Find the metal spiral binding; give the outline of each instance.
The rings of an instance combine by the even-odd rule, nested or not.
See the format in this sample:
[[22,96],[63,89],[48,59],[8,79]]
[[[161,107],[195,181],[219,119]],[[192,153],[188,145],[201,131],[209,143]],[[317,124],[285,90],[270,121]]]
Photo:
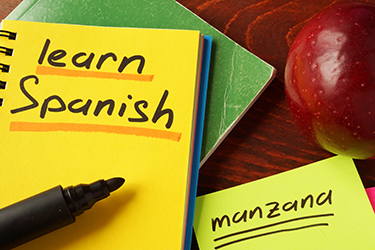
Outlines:
[[16,40],[17,33],[12,32],[4,30],[0,30],[0,36],[8,37],[10,41],[11,40]]
[[[12,32],[4,30],[0,30],[0,36],[7,37],[8,37],[9,40],[16,40],[17,34],[17,33]],[[12,56],[13,54],[13,49],[1,46],[0,47],[0,53],[4,53],[6,57],[7,56]],[[10,65],[0,63],[0,72],[7,73],[9,73],[10,69]],[[7,82],[5,81],[0,80],[0,90],[5,90],[6,88]],[[4,105],[3,104],[4,99],[2,98],[0,98],[0,106]]]
[[13,52],[13,49],[8,48],[0,46],[0,52],[3,53],[8,56],[12,56]]
[[0,79],[0,89],[5,89],[6,87],[6,81],[1,81]]

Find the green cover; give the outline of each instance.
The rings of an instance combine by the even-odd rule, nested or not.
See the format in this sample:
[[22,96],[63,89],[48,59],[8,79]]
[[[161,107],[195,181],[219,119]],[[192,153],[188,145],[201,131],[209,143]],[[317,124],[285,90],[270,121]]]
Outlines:
[[73,0],[25,0],[6,18],[13,20],[40,21],[60,23],[94,25],[120,27],[164,28],[179,29],[190,29],[200,30],[202,34],[212,36],[213,42],[210,75],[209,81],[201,160],[201,166],[221,142],[238,121],[246,112],[265,88],[275,75],[275,69],[234,42],[190,11],[173,0]]

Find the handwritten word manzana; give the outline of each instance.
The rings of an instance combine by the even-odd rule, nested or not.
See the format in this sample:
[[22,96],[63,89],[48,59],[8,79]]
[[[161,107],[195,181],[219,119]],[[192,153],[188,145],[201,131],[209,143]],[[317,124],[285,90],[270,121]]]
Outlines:
[[212,218],[211,221],[212,227],[212,231],[214,232],[223,227],[225,221],[226,227],[231,227],[233,224],[244,223],[257,217],[260,219],[265,218],[270,219],[278,217],[285,213],[293,211],[296,212],[300,210],[308,207],[313,208],[315,204],[315,206],[322,206],[326,204],[332,205],[332,190],[329,190],[328,193],[324,192],[315,197],[311,194],[299,200],[290,201],[285,203],[281,203],[276,201],[269,202],[262,206],[257,206],[254,208],[249,210],[245,209],[242,211],[235,212],[233,215],[229,215],[225,214],[220,217]]

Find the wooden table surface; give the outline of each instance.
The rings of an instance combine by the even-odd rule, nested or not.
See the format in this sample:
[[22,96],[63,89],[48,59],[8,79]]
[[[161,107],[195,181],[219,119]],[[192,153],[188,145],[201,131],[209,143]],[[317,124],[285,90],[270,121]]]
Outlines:
[[[320,11],[334,3],[343,1],[332,0],[191,0],[177,0],[182,4],[242,46],[272,65],[278,70],[277,77],[252,107],[200,170],[198,194],[204,194],[262,178],[333,156],[334,155],[311,144],[304,139],[294,125],[287,104],[284,91],[284,70],[290,45],[304,24]],[[375,186],[375,160],[355,160],[359,172],[365,187]],[[375,0],[362,1],[375,3]]]
[[[242,46],[274,66],[278,72],[277,77],[203,166],[200,171],[198,195],[205,194],[262,178],[333,156],[333,155],[307,142],[296,129],[291,118],[284,93],[283,76],[288,50],[293,40],[305,23],[321,10],[336,2],[342,2],[337,0],[204,0],[177,0],[182,4]],[[355,161],[365,187],[375,186],[375,160]],[[5,18],[22,0],[1,0],[0,7],[0,19]],[[198,249],[194,241],[191,249]],[[375,2],[374,0],[362,2]]]

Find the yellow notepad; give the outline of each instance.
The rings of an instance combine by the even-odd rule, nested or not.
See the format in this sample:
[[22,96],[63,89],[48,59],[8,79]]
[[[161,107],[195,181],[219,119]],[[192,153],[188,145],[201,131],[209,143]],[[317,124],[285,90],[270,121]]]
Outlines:
[[226,250],[261,249],[275,249],[286,250],[295,249],[314,250],[318,249],[333,250],[372,249],[375,245],[373,234],[375,227],[375,216],[352,159],[340,156],[336,156],[328,159],[259,180],[203,196],[197,197],[194,228],[199,246],[201,250],[214,249]]
[[[0,58],[0,96],[2,105],[0,109],[1,170],[0,187],[0,208],[60,184],[64,186],[120,176],[126,179],[125,185],[103,202],[99,202],[94,208],[77,218],[76,223],[26,244],[18,249],[181,249],[184,239],[187,201],[195,124],[203,36],[198,31],[116,28],[10,21],[2,22]],[[5,31],[16,32],[16,39],[12,40]]]

